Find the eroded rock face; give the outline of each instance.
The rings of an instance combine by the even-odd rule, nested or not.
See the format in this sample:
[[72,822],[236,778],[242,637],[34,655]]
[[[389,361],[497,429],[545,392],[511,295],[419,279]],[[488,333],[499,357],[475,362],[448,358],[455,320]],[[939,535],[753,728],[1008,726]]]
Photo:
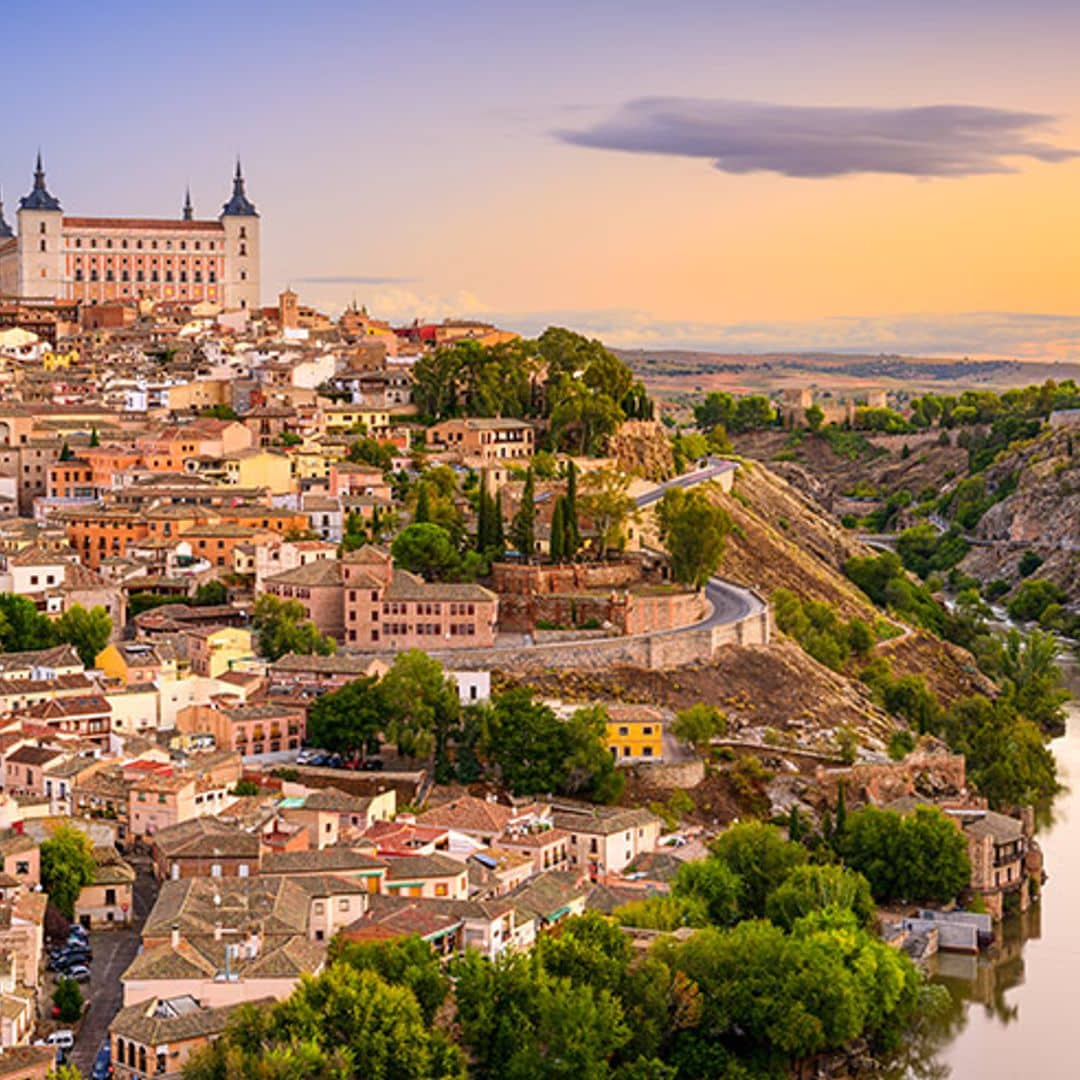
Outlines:
[[629,474],[657,481],[669,479],[675,475],[675,464],[668,436],[659,422],[651,421],[631,420],[622,424],[617,432],[608,439],[607,455],[615,460],[619,469]]
[[974,547],[961,564],[961,569],[984,581],[1000,577],[1015,584],[1019,580],[1018,563],[1025,550],[1033,550],[1045,560],[1036,573],[1064,588],[1072,603],[1080,601],[1080,433],[1054,428],[1032,442],[1004,454],[986,470],[985,477],[989,491],[1015,477],[1016,489],[987,510],[973,531],[975,538],[993,543]]

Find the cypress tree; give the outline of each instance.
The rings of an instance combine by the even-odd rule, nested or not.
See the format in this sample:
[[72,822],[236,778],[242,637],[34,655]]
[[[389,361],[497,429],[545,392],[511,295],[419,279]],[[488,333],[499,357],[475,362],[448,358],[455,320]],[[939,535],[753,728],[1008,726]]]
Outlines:
[[491,546],[491,509],[486,486],[486,474],[482,474],[479,491],[476,539],[476,550],[482,554]]
[[531,467],[527,471],[520,507],[511,524],[510,537],[515,549],[529,562],[535,550],[535,516],[536,518],[534,477]]
[[430,498],[427,484],[422,481],[419,487],[417,501],[413,519],[413,522],[418,524],[430,522],[431,518]]
[[63,443],[59,457],[59,461],[64,462],[70,461],[75,457],[66,439]]
[[493,515],[492,536],[494,549],[501,554],[505,549],[505,539],[501,487],[496,493],[493,506]]
[[846,830],[846,820],[847,816],[846,807],[845,785],[842,781],[838,783],[837,803],[836,808],[833,841],[834,848],[838,849],[842,846]]
[[97,429],[95,424],[92,428],[89,444],[89,448],[96,448],[100,446],[100,440]]
[[553,563],[562,563],[565,557],[564,548],[565,533],[564,522],[564,499],[561,497],[556,500],[551,522],[549,549],[550,558]]
[[564,525],[565,535],[563,543],[564,557],[571,560],[576,556],[581,544],[576,500],[577,484],[577,469],[572,459],[568,462],[567,479],[566,504],[564,508]]

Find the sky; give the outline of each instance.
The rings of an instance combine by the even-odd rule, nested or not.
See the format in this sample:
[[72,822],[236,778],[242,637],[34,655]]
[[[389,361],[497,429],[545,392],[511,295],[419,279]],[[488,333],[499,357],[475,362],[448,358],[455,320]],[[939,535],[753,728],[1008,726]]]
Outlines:
[[177,215],[188,183],[199,215],[217,215],[238,153],[262,221],[263,301],[290,283],[304,301],[335,311],[354,298],[385,318],[480,316],[532,333],[553,322],[596,334],[612,345],[752,351],[824,349],[1080,359],[1080,85],[1075,64],[1080,5],[1066,0],[844,0],[487,2],[324,0],[166,4],[56,0],[42,9],[20,4],[5,12],[0,174],[9,222],[41,147],[51,188],[69,213]]

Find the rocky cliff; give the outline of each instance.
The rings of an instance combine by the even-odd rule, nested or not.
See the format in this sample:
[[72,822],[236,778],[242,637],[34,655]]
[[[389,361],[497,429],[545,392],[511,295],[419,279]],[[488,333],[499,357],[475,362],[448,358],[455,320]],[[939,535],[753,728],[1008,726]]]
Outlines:
[[973,531],[973,536],[985,544],[976,545],[961,564],[962,570],[982,580],[1004,579],[1015,585],[1019,579],[1018,563],[1026,551],[1033,551],[1044,560],[1036,575],[1050,580],[1064,588],[1072,603],[1080,603],[1080,432],[1051,428],[1036,439],[1002,453],[984,474],[990,492],[1015,481],[1015,490],[987,510]]
[[616,433],[608,439],[607,455],[615,461],[619,469],[631,475],[657,481],[667,480],[675,475],[675,464],[669,439],[662,426],[656,421],[631,420],[622,424]]

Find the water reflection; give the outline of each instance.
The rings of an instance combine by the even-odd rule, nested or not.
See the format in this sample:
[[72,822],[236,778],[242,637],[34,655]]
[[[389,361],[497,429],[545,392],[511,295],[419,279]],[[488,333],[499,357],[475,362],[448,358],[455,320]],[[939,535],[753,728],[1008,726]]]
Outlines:
[[1074,1034],[1080,1014],[1080,987],[1076,967],[1080,954],[1080,825],[1075,793],[1080,776],[1080,707],[1073,704],[1066,734],[1052,743],[1063,783],[1073,785],[1039,814],[1039,838],[1044,851],[1049,878],[1041,900],[1024,913],[1005,920],[995,949],[976,957],[940,953],[932,970],[933,982],[949,991],[934,1014],[922,1017],[898,1055],[881,1072],[889,1080],[1010,1080],[1030,1076],[1045,1080],[1080,1076],[1073,1054]]

